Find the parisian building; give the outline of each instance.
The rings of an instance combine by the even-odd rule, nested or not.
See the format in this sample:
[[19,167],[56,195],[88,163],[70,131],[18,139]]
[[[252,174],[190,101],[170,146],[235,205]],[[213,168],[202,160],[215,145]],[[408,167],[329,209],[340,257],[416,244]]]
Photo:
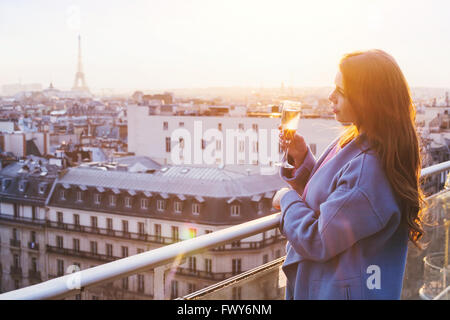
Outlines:
[[[142,173],[117,170],[95,164],[61,170],[51,170],[41,165],[31,169],[29,164],[19,162],[0,170],[1,188],[0,218],[1,254],[1,291],[5,292],[57,277],[81,269],[85,269],[212,232],[274,213],[271,200],[275,192],[286,185],[277,175],[264,175],[236,172],[222,168],[178,166],[165,166]],[[79,299],[172,299],[188,294],[285,255],[285,240],[276,228],[257,235],[187,257],[181,256],[176,262],[86,290],[72,298]],[[243,287],[234,293],[238,297],[246,297],[247,293]]]

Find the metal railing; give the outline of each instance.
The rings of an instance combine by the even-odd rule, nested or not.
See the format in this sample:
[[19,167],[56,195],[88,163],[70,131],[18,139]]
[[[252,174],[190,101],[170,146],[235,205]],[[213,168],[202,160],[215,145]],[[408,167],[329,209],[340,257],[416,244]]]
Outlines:
[[[115,261],[103,264],[98,266],[50,280],[34,285],[8,292],[0,295],[0,299],[54,299],[63,298],[77,293],[86,288],[110,282],[115,280],[151,269],[172,262],[178,258],[191,255],[241,239],[278,227],[281,215],[281,213],[276,213],[271,215],[214,232],[159,248]],[[421,173],[421,177],[448,171],[450,170],[450,161],[422,169]]]

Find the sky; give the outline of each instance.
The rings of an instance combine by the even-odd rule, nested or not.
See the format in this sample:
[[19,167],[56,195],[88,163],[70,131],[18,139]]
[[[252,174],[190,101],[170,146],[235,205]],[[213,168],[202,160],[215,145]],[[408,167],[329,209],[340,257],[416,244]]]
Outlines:
[[296,0],[292,1],[278,0],[133,0],[127,1],[105,0],[0,0],[0,85],[16,83],[40,83],[46,88],[51,81],[56,88],[67,89],[72,87],[77,66],[78,35],[81,33],[83,68],[88,86],[93,90],[109,89],[142,90],[173,88],[193,88],[226,86],[279,87],[281,83],[291,86],[332,86],[340,57],[347,52],[376,48],[382,49],[393,55],[402,69],[411,86],[430,87],[450,87],[450,0],[417,1],[413,0]]

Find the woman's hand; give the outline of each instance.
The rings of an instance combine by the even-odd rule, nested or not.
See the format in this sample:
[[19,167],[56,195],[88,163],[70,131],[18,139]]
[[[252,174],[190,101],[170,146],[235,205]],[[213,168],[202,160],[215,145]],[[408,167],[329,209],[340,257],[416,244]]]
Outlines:
[[293,158],[294,162],[294,167],[297,168],[302,164],[308,152],[308,148],[305,141],[303,137],[297,133],[295,133],[294,138],[290,140],[289,146],[284,138],[281,124],[278,128],[280,131],[279,137],[280,139],[281,145],[283,152],[288,147],[288,155]]
[[272,202],[273,207],[278,210],[280,210],[280,203],[281,199],[284,195],[286,193],[292,189],[287,188],[283,188],[278,191],[277,192],[274,196]]

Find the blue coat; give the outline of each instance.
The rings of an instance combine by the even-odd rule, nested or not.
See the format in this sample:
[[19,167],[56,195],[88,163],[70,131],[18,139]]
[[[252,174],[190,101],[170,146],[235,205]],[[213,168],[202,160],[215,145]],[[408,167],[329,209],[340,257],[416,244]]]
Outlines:
[[[280,201],[282,213],[280,228],[283,235],[288,239],[286,259],[282,268],[287,277],[286,299],[400,299],[407,252],[408,230],[402,220],[399,202],[395,196],[377,155],[372,150],[362,152],[369,146],[363,135],[361,150],[354,140],[344,147],[313,176],[318,167],[337,142],[338,138],[333,141],[317,161],[309,150],[304,162],[289,179],[281,169],[281,175],[294,189],[287,192]],[[310,177],[306,199],[301,198],[304,187]]]

